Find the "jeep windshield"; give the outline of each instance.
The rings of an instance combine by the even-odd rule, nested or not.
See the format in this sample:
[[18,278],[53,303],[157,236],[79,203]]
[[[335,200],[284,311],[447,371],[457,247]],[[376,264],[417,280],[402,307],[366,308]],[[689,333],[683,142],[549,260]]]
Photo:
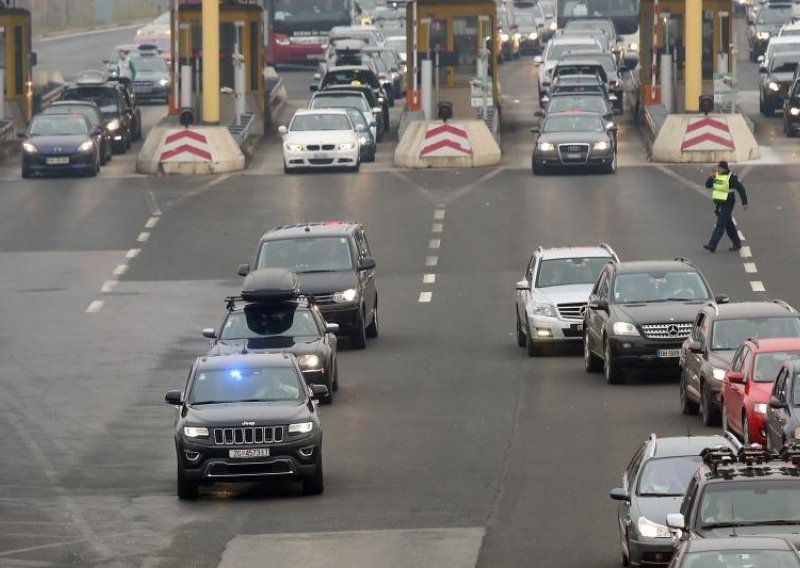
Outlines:
[[583,284],[593,284],[597,279],[601,269],[610,259],[610,257],[587,257],[583,258],[572,258],[545,260],[541,262],[536,281],[536,288]]
[[301,401],[302,387],[295,368],[281,367],[265,368],[236,368],[216,370],[200,370],[193,381],[187,402],[196,405],[218,404],[246,402]]
[[766,526],[770,525],[791,527],[791,531],[800,531],[800,509],[797,505],[800,501],[800,478],[793,476],[786,479],[760,479],[753,481],[729,481],[707,485],[703,493],[697,515],[697,527],[702,530],[741,526]]
[[306,309],[298,309],[294,306],[283,308],[252,306],[246,306],[243,311],[230,312],[220,331],[220,340],[253,339],[275,337],[315,337],[321,335],[311,312]]
[[697,272],[687,271],[679,272],[637,273],[628,273],[618,274],[615,280],[613,298],[616,303],[644,303],[678,301],[699,301],[712,299],[710,293],[701,277]]
[[343,237],[316,237],[312,238],[281,239],[263,242],[258,258],[257,268],[285,268],[300,273],[353,270],[353,262],[347,238]]

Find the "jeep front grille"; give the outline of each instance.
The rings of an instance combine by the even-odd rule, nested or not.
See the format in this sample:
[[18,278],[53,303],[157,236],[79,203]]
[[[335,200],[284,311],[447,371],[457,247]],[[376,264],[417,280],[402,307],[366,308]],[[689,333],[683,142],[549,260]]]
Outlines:
[[682,340],[687,338],[691,332],[693,323],[675,323],[653,324],[641,325],[645,335],[648,339],[659,339]]
[[585,302],[581,302],[577,303],[565,303],[556,305],[559,314],[562,319],[571,320],[582,321],[584,315],[586,304]]
[[254,444],[275,443],[283,441],[284,430],[282,426],[268,426],[264,427],[241,427],[219,428],[213,429],[213,437],[215,445],[245,445]]

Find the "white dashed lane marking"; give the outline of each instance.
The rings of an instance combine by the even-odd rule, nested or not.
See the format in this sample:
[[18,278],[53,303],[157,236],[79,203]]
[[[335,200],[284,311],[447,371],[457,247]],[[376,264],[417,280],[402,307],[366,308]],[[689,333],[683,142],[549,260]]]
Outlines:
[[99,300],[95,300],[90,303],[86,310],[87,313],[94,313],[99,311],[103,307],[104,303],[104,301]]
[[113,274],[115,276],[121,276],[125,274],[128,270],[128,265],[126,264],[120,264],[114,269]]
[[756,264],[751,262],[748,262],[744,263],[744,268],[745,272],[750,273],[754,273],[758,272],[757,269]]
[[440,209],[436,209],[434,212],[434,219],[437,220],[443,220],[445,216],[445,209],[441,208]]
[[431,231],[434,233],[441,233],[443,230],[443,224],[441,223],[433,223]]
[[420,292],[419,298],[419,302],[422,303],[430,303],[432,298],[432,292],[428,291],[422,291],[424,292]]
[[436,280],[436,275],[434,274],[425,274],[423,277],[423,284],[434,284]]
[[740,256],[743,258],[751,258],[752,255],[751,250],[749,246],[743,246],[740,250]]
[[141,251],[141,249],[136,248],[134,249],[129,249],[129,250],[126,254],[126,259],[132,259],[137,257]]
[[113,291],[116,287],[119,281],[115,280],[108,280],[103,283],[103,284],[101,288],[101,293],[109,293]]
[[751,281],[750,283],[752,291],[757,292],[765,292],[764,284],[760,281]]
[[439,239],[431,239],[429,242],[429,247],[427,248],[434,249],[439,249],[441,245],[441,240]]
[[142,232],[138,235],[137,240],[139,242],[145,242],[149,240],[150,234],[149,232]]
[[433,267],[437,266],[438,262],[438,257],[436,256],[428,256],[427,258],[426,256],[426,261],[425,265],[429,267]]
[[159,217],[155,216],[151,216],[145,224],[145,228],[148,229],[153,229],[159,221]]

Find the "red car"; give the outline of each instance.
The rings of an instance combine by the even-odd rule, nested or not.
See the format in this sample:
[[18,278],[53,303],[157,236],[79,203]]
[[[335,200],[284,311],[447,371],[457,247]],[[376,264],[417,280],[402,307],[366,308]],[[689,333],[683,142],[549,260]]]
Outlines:
[[800,357],[800,338],[777,338],[775,339],[749,339],[742,344],[733,357],[730,369],[726,372],[722,387],[722,417],[723,429],[731,432],[740,437],[745,444],[755,443],[766,444],[764,421],[773,384],[784,361]]

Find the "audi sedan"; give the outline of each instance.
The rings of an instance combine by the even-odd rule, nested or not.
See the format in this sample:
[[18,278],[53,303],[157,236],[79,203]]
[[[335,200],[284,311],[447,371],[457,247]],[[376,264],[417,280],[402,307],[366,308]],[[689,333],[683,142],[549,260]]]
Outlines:
[[530,129],[536,134],[532,158],[532,172],[536,175],[555,169],[567,169],[593,167],[598,167],[609,173],[615,173],[617,165],[616,136],[617,127],[612,123],[605,121],[599,113],[585,112],[565,112],[561,113],[550,113],[542,119],[540,126]]

